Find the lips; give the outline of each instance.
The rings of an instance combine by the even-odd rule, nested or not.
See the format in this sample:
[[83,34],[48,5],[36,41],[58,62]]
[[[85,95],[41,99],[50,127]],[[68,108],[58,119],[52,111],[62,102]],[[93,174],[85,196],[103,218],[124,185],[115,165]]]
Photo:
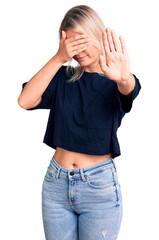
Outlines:
[[83,59],[87,56],[84,56],[76,59],[79,61],[83,60]]

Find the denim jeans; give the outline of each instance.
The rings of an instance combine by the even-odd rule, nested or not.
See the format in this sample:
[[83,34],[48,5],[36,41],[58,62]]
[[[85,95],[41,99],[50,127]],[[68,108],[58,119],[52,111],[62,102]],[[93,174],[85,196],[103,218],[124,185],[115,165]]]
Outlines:
[[42,189],[42,214],[44,233],[47,240],[116,240],[119,232],[122,218],[122,202],[121,187],[118,179],[116,166],[113,157],[101,163],[84,168],[76,169],[67,169],[58,164],[54,158],[52,157],[48,166],[43,180]]

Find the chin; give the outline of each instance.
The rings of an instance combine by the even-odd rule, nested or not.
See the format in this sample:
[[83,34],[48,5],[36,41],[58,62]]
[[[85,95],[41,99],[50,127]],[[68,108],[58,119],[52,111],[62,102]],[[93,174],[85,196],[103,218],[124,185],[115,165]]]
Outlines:
[[83,66],[87,67],[85,66],[89,66],[88,63],[83,61],[84,62],[79,62],[78,61],[79,65]]

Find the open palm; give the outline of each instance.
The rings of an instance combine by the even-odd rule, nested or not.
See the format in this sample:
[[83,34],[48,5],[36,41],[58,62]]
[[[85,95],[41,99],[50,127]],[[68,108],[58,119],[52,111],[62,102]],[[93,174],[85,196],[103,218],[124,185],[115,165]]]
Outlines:
[[[100,57],[99,62],[102,70],[106,76],[112,80],[113,80],[118,83],[123,83],[128,80],[130,73],[130,63],[129,56],[127,52],[126,45],[123,37],[121,36],[119,37],[120,41],[118,40],[116,34],[114,30],[110,30],[110,28],[108,28],[104,31],[102,35],[103,39],[103,43],[106,57],[102,55],[100,55]],[[121,42],[121,46],[120,48],[120,44]]]

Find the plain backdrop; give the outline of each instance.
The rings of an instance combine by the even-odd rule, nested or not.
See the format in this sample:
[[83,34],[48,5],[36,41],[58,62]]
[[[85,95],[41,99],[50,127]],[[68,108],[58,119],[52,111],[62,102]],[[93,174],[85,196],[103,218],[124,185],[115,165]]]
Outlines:
[[159,160],[158,152],[159,146],[158,136],[159,132],[158,123],[159,123],[158,106],[159,87],[158,60],[159,53],[158,8],[157,1],[134,0],[130,1],[124,0],[72,1],[30,0],[24,1],[17,0],[13,1],[6,1],[0,4],[1,41],[0,46],[0,69],[1,73],[0,96],[1,121],[0,128],[1,141],[0,148],[0,226],[0,239],[33,240],[45,240],[44,235],[41,208],[41,191],[43,178],[50,160],[55,151],[42,142],[50,110],[43,109],[32,111],[23,110],[18,104],[17,100],[22,88],[22,83],[29,80],[33,75],[39,71],[50,58],[56,54],[59,45],[58,30],[65,13],[72,7],[81,4],[85,4],[94,8],[101,16],[106,26],[116,30],[117,35],[123,35],[126,42],[128,52],[130,57],[131,71],[139,78],[142,88],[138,96],[134,101],[131,112],[126,114],[117,133],[121,150],[121,155],[115,159],[123,198],[123,218],[118,239],[123,240],[159,239],[158,223],[159,211],[159,182],[158,178]]

